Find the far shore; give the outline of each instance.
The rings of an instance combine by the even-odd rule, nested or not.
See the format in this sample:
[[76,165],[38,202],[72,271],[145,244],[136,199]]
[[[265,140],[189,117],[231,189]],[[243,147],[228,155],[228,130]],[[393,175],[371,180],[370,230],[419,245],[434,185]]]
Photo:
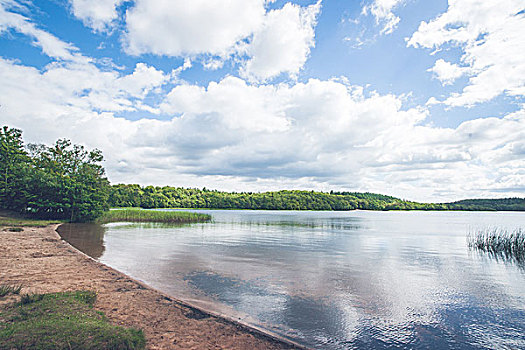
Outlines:
[[[50,293],[80,290],[91,290],[97,293],[95,308],[105,313],[112,323],[128,327],[142,329],[146,337],[147,349],[301,349],[301,346],[262,331],[236,322],[227,318],[190,305],[154,289],[126,275],[92,259],[76,249],[60,238],[55,229],[60,225],[51,225],[46,227],[23,227],[20,232],[11,232],[5,227],[0,227],[0,284],[23,285],[22,293]],[[17,296],[0,299],[0,306],[16,301]]]

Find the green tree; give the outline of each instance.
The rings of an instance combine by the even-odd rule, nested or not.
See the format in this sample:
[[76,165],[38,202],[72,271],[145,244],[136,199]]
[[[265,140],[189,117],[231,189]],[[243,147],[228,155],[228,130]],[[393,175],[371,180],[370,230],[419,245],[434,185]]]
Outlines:
[[26,190],[28,181],[27,177],[30,160],[24,147],[21,130],[3,126],[0,132],[0,207],[5,209],[20,210],[24,209],[28,194]]
[[71,141],[64,139],[60,139],[51,147],[40,145],[30,145],[34,163],[34,186],[38,194],[28,204],[33,213],[45,217],[55,217],[67,219],[73,222],[80,221],[90,221],[100,216],[108,208],[109,182],[105,176],[104,168],[99,164],[104,160],[101,151],[96,149],[88,152],[82,145],[72,145]]

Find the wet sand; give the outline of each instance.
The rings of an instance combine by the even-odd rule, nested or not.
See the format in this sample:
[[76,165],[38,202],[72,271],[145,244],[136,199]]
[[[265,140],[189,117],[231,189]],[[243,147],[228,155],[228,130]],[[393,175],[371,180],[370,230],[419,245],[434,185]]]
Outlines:
[[[254,329],[188,305],[156,290],[88,257],[61,239],[57,232],[56,225],[43,228],[26,227],[22,232],[9,232],[4,227],[0,228],[0,284],[19,284],[23,286],[22,293],[47,293],[78,290],[92,290],[97,292],[96,309],[102,311],[114,324],[142,329],[146,337],[148,349],[296,349],[300,347]],[[13,301],[15,297],[0,300],[0,305]]]

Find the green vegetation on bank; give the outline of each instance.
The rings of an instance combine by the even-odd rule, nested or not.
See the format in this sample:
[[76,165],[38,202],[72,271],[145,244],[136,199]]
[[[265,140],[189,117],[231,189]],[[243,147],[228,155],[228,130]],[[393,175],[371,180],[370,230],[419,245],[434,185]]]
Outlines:
[[37,295],[23,295],[20,302],[7,307],[0,311],[0,349],[107,349],[143,349],[145,345],[145,339],[142,331],[111,325],[103,314],[94,310],[93,305],[97,295],[90,291],[71,292]]
[[0,215],[0,226],[22,227],[45,227],[49,225],[54,224],[62,223],[64,221],[56,220],[48,220],[28,219],[15,216],[7,215]]
[[525,199],[519,198],[484,200],[468,200],[451,203],[419,203],[379,194],[351,192],[332,192],[328,193],[309,191],[283,191],[256,193],[250,192],[224,192],[215,190],[179,188],[167,186],[161,187],[119,184],[111,186],[109,197],[109,206],[114,207],[173,208],[245,209],[290,210],[352,210],[356,209],[369,210],[483,210],[487,211],[500,210],[508,210],[525,211]]
[[28,218],[25,216],[15,212],[11,211],[0,210],[0,227],[7,227],[20,229],[23,227],[45,227],[49,225],[63,223],[63,220],[47,220],[32,218]]
[[59,220],[44,220],[28,219],[24,219],[10,218],[0,217],[0,226],[4,226],[27,227],[45,227],[49,225],[63,223]]
[[106,212],[96,221],[100,223],[119,222],[141,222],[174,223],[178,224],[200,222],[206,222],[211,220],[211,216],[206,214],[177,211],[158,211],[138,209],[133,208],[131,209],[117,209]]

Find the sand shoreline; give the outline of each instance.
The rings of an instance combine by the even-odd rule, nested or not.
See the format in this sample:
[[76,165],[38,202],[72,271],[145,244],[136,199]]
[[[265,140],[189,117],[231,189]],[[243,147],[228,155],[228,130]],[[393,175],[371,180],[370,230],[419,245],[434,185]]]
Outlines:
[[122,273],[92,259],[63,240],[56,231],[57,225],[41,228],[27,227],[21,232],[10,232],[2,228],[0,232],[0,284],[20,284],[24,287],[21,293],[46,293],[77,290],[93,290],[97,292],[96,309],[102,311],[115,324],[142,329],[146,337],[148,349],[297,349],[302,347],[258,329],[241,324],[222,315],[217,315],[176,299]]

